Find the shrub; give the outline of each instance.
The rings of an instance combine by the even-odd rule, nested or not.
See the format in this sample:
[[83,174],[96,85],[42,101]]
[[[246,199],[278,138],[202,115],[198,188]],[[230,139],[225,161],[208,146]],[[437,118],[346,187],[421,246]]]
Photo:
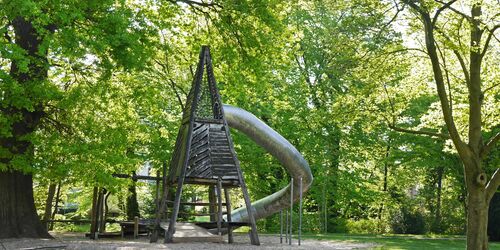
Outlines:
[[404,207],[397,212],[393,214],[390,223],[391,223],[391,227],[394,233],[399,234],[422,234],[426,233],[425,219],[423,215],[420,211],[416,210],[412,211]]
[[490,203],[489,211],[488,216],[488,235],[490,240],[493,241],[500,241],[500,226],[499,228],[500,222],[500,193],[497,192],[493,197]]
[[349,220],[347,223],[347,229],[348,233],[359,234],[377,234],[385,231],[386,226],[385,222],[381,221],[377,219],[363,219],[359,220]]

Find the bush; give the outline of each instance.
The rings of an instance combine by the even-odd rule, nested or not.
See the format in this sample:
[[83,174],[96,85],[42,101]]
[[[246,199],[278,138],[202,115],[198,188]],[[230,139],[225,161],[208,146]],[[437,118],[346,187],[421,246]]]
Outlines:
[[348,231],[347,226],[348,220],[343,218],[329,218],[328,223],[327,233],[347,233]]
[[360,220],[349,220],[347,223],[347,229],[348,233],[359,234],[377,234],[385,231],[386,226],[388,225],[383,221],[381,221],[377,219],[362,219]]
[[425,219],[422,213],[418,210],[412,211],[408,209],[403,207],[402,209],[392,215],[391,222],[391,227],[394,233],[399,234],[425,234],[426,232]]
[[489,211],[488,216],[488,235],[490,240],[493,241],[500,241],[500,226],[499,228],[500,222],[500,193],[497,192],[493,197],[490,203]]

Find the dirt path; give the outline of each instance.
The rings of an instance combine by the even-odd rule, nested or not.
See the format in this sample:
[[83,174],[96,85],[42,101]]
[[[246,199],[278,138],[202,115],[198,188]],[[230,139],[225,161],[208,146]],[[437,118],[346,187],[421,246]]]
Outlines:
[[0,250],[23,249],[27,250],[44,249],[68,249],[81,250],[85,249],[120,250],[151,249],[192,249],[196,250],[211,249],[312,249],[340,249],[344,250],[351,249],[373,249],[377,244],[369,243],[356,243],[345,241],[325,241],[310,239],[303,240],[301,247],[297,245],[297,240],[294,238],[292,246],[284,243],[280,244],[279,236],[264,235],[260,235],[261,246],[257,247],[249,244],[249,238],[245,235],[235,235],[235,244],[219,243],[186,243],[164,244],[158,243],[150,244],[148,237],[142,237],[138,239],[133,239],[129,238],[123,239],[119,238],[113,239],[101,239],[97,241],[93,241],[83,237],[79,234],[64,233],[64,234],[54,234],[55,239],[48,240],[32,239],[6,239],[0,240]]

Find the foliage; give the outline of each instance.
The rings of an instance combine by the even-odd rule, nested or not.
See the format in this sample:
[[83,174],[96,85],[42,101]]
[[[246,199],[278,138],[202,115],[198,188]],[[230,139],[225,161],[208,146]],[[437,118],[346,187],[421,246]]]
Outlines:
[[[43,214],[48,184],[62,182],[63,201],[79,203],[78,215],[88,217],[91,205],[92,187],[99,186],[111,191],[110,204],[125,217],[127,211],[139,211],[145,218],[154,215],[155,186],[141,183],[129,193],[130,181],[114,178],[111,174],[137,172],[147,165],[151,166],[151,174],[169,162],[201,45],[211,45],[215,73],[223,101],[250,111],[289,140],[304,156],[310,164],[315,180],[304,200],[304,232],[386,233],[391,223],[401,233],[424,233],[427,228],[434,233],[464,234],[466,192],[462,162],[451,140],[439,136],[450,132],[442,118],[442,108],[435,90],[431,64],[426,56],[418,19],[409,10],[386,1],[274,1],[207,1],[207,7],[188,1],[77,1],[71,4],[54,1],[7,1],[0,9],[0,30],[4,35],[0,40],[0,139],[12,137],[12,125],[21,117],[3,110],[25,109],[34,111],[39,105],[45,115],[33,131],[20,139],[31,142],[33,154],[15,155],[8,149],[0,147],[0,157],[10,160],[8,164],[0,163],[0,171],[15,169],[33,173],[35,178],[35,199],[39,214]],[[454,11],[443,11],[437,24],[452,40],[439,32],[436,42],[441,48],[448,92],[459,134],[463,137],[468,133],[468,96],[459,59],[454,56],[454,49],[466,54],[470,49],[463,32],[470,29]],[[231,131],[253,201],[285,187],[290,177],[276,160],[239,132]],[[22,15],[32,22],[43,41],[38,50],[47,60],[40,60],[47,72],[46,80],[21,85],[9,73],[14,62],[25,72],[34,59],[16,44],[11,20]],[[492,138],[498,130],[499,104],[499,43],[493,38],[483,62],[483,137]],[[488,177],[497,169],[500,161],[498,150],[494,149],[482,163]],[[278,232],[279,216],[259,221],[259,230],[270,232]],[[203,189],[185,189],[185,200],[207,198]],[[485,2],[488,26],[496,21],[492,17],[498,7]],[[243,204],[240,195],[232,193],[235,208]],[[438,6],[437,2],[425,1],[430,9]],[[75,197],[70,195],[72,187],[80,190]]]
[[500,194],[496,193],[492,199],[491,203],[490,204],[488,222],[488,235],[490,240],[493,241],[500,241],[500,230],[498,226],[497,226],[500,222]]
[[395,234],[422,234],[426,233],[426,229],[425,220],[423,215],[420,211],[416,210],[411,210],[403,206],[400,211],[393,214],[391,220],[391,225],[392,229]]

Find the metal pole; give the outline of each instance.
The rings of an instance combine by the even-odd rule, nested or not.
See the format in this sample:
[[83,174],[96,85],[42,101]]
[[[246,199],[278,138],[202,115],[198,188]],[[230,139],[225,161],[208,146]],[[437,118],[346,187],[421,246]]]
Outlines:
[[302,177],[300,177],[299,190],[299,219],[298,236],[298,244],[300,247],[301,243],[301,239],[302,223]]
[[286,210],[286,228],[285,232],[286,230],[285,235],[285,243],[288,243],[289,225],[289,212],[290,211]]
[[290,232],[289,237],[290,235],[289,244],[290,246],[292,243],[292,225],[293,219],[292,221],[293,213],[293,192],[294,180],[295,179],[291,178],[290,191],[290,224]]
[[283,212],[281,209],[280,214],[280,242],[282,245],[283,241],[283,236],[282,238],[283,234]]

